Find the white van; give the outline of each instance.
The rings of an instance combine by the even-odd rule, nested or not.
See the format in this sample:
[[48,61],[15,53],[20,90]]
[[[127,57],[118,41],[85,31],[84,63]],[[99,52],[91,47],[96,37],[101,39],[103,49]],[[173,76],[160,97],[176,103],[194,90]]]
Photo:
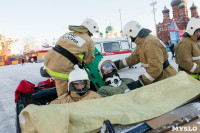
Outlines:
[[135,48],[136,47],[135,43],[130,44],[127,38],[126,37],[122,37],[120,38],[94,38],[93,40],[95,44],[95,46],[104,58],[105,59],[109,59],[113,61],[121,59],[125,59],[123,58],[128,57]]

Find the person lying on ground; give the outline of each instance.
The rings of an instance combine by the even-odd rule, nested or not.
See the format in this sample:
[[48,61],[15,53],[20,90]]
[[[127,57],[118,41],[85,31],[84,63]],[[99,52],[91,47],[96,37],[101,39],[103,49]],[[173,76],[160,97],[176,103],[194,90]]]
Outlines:
[[119,74],[117,73],[117,69],[114,63],[110,60],[101,60],[98,65],[98,70],[101,76],[105,82],[105,86],[100,87],[98,91],[98,95],[99,94],[103,97],[111,96],[113,95],[126,93],[130,91],[140,87],[137,82],[132,79],[128,78],[120,78]]

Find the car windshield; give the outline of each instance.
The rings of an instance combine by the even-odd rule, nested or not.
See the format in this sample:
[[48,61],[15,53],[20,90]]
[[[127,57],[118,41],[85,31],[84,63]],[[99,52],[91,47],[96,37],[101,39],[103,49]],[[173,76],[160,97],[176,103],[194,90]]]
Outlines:
[[120,46],[119,42],[105,42],[107,43],[103,43],[104,50],[105,52],[109,52],[120,51]]
[[126,50],[130,49],[130,47],[128,41],[123,41],[121,42],[122,50]]
[[95,43],[95,46],[99,52],[103,52],[102,51],[100,43]]

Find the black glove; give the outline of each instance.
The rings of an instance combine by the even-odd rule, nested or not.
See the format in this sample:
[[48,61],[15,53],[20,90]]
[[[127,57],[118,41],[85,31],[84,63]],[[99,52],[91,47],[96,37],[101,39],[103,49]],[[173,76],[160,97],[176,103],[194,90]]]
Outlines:
[[135,90],[133,89],[139,88],[143,86],[138,79],[137,81],[133,81],[133,82],[127,84],[127,85],[130,90]]
[[115,62],[114,60],[114,63],[118,70],[119,68],[119,66],[120,60],[116,60]]
[[145,84],[143,80],[142,75],[140,75],[138,80],[136,81],[134,81],[128,84],[127,85],[130,90],[135,90],[133,89],[139,88],[145,85]]
[[140,75],[137,81],[140,82],[140,83],[143,87],[145,84],[144,80],[143,79],[142,75]]

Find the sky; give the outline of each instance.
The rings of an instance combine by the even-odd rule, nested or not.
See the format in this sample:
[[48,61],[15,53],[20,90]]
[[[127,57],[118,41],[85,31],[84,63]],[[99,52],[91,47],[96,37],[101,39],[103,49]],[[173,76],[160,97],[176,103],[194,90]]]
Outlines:
[[[16,47],[20,47],[20,42],[29,35],[35,38],[37,45],[41,45],[41,42],[47,39],[51,41],[55,38],[58,38],[68,31],[68,25],[79,25],[87,18],[91,18],[95,20],[98,24],[101,32],[105,35],[105,30],[108,25],[113,25],[118,33],[121,29],[121,23],[122,27],[129,21],[133,20],[137,20],[142,26],[151,30],[155,33],[155,25],[153,13],[153,8],[150,4],[153,0],[97,0],[83,0],[85,1],[77,0],[16,0],[2,0],[0,7],[1,16],[0,27],[0,34],[13,38],[19,38],[21,41],[14,45]],[[170,17],[172,17],[172,9],[170,4],[172,0],[157,0],[157,4],[155,5],[156,11],[155,18],[156,16],[156,23],[161,22],[163,18],[162,13],[163,8],[164,10],[164,4],[170,11]],[[196,6],[200,6],[200,0],[188,0],[188,11],[189,17],[191,13],[189,9],[194,1]],[[122,23],[120,21],[120,11],[121,15]],[[199,13],[200,15],[200,11],[198,8]]]

